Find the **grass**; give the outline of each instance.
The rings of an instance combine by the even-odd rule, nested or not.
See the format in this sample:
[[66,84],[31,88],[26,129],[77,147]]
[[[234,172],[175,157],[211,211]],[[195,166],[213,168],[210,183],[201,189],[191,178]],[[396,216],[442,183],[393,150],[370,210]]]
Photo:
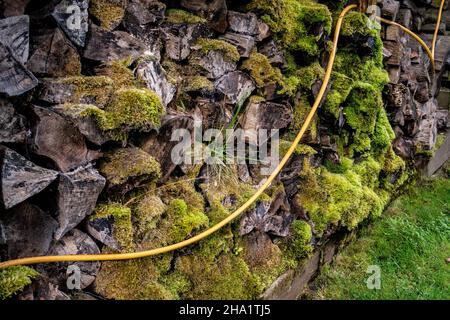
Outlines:
[[[450,179],[441,177],[433,180],[421,181],[406,194],[397,199],[387,210],[382,218],[376,221],[369,227],[363,230],[360,239],[346,247],[336,258],[333,264],[324,268],[321,274],[316,281],[317,289],[311,296],[315,299],[337,299],[364,300],[373,299],[377,300],[392,299],[450,299],[450,264],[446,262],[450,255]],[[366,281],[372,275],[366,272],[371,264],[381,267],[381,289],[368,289]]]

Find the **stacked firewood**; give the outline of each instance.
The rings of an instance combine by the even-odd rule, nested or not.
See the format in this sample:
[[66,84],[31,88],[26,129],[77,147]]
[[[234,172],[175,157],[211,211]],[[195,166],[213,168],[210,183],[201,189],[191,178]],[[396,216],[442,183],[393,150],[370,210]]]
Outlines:
[[[215,207],[218,215],[236,206],[248,189],[206,191],[205,184],[213,185],[204,165],[176,164],[171,157],[176,141],[171,141],[172,134],[177,128],[192,132],[197,119],[202,119],[202,129],[223,129],[233,124],[233,115],[243,109],[235,125],[245,129],[277,129],[287,134],[306,111],[297,106],[307,105],[310,90],[289,95],[282,74],[297,64],[307,66],[312,58],[303,54],[287,55],[268,22],[254,12],[243,10],[240,2],[221,0],[44,0],[2,0],[0,4],[0,261],[32,256],[74,254],[95,254],[103,252],[145,249],[174,242],[160,240],[175,222],[166,217],[177,212],[168,208],[176,197],[187,200],[175,201],[191,220],[181,234],[173,233],[182,240],[193,234],[193,230],[207,227],[203,210]],[[446,67],[450,43],[450,13],[447,7],[440,30],[435,73],[424,50],[410,37],[394,26],[383,26],[384,56],[391,80],[384,98],[395,133],[394,151],[404,159],[417,159],[417,155],[434,149],[438,132],[446,130],[448,114],[440,88],[449,83]],[[335,165],[339,163],[337,144],[329,134],[342,128],[347,120],[340,108],[337,122],[318,112],[320,126],[305,135],[302,148],[280,175],[281,187],[273,191],[269,200],[261,201],[241,220],[240,228],[232,235],[233,251],[219,250],[228,260],[239,259],[238,236],[242,237],[249,265],[263,265],[282,252],[272,239],[289,238],[294,219],[301,220],[307,234],[312,234],[305,212],[293,199],[299,192],[299,178],[308,157],[312,169],[326,162]],[[417,32],[430,44],[437,13],[435,0],[378,1],[383,17],[396,21]],[[21,299],[66,299],[78,297],[64,291],[68,262],[37,267],[42,276],[22,293]],[[141,207],[151,212],[143,228],[157,221],[167,228],[143,244],[141,228],[129,237],[138,244],[131,248],[114,233],[121,228],[116,220],[128,214],[128,223],[141,223],[130,212]],[[100,282],[98,294],[115,298],[105,287],[115,287],[104,280],[108,275],[107,264],[93,263],[75,263],[81,271],[81,289],[88,290]],[[235,181],[256,188],[264,181],[258,165],[245,164],[238,167]],[[329,39],[322,20],[310,26],[308,47],[325,46]],[[312,97],[316,97],[324,65],[310,69]],[[373,37],[362,37],[356,45],[372,51]],[[321,241],[336,232],[338,227],[333,225],[317,238]],[[190,256],[176,253],[167,267],[173,269],[180,258]],[[165,192],[140,199],[144,192],[158,188]],[[312,1],[314,5],[326,3],[332,7],[332,1]],[[315,238],[304,240],[307,247],[316,242]],[[258,144],[254,135],[244,142]],[[318,53],[313,58],[318,61],[327,60]],[[103,212],[108,209],[120,211],[118,215]],[[90,298],[81,292],[79,298]]]
[[[438,105],[438,95],[440,91],[441,82],[446,70],[446,58],[450,50],[450,36],[445,35],[450,29],[450,13],[448,7],[444,12],[439,34],[439,39],[437,43],[435,60],[436,60],[435,72],[433,71],[429,57],[419,43],[396,26],[391,25],[383,26],[383,34],[385,50],[385,56],[390,78],[389,91],[387,95],[388,107],[396,136],[394,147],[396,153],[407,159],[412,159],[415,154],[433,150],[439,131],[447,131],[448,121],[448,100]],[[385,0],[380,2],[383,17],[397,22],[419,34],[430,47],[438,12],[436,1],[413,1],[407,0],[401,1]]]

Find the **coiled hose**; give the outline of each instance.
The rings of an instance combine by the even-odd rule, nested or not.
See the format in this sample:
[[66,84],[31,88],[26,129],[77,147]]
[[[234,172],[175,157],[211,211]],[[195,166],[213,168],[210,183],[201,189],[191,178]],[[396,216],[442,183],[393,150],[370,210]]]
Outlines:
[[[261,187],[239,208],[220,222],[206,230],[186,240],[170,245],[154,249],[139,252],[110,254],[70,255],[29,257],[6,261],[0,263],[0,269],[13,266],[24,265],[29,265],[41,263],[95,261],[111,261],[135,259],[157,255],[177,250],[198,242],[212,234],[231,222],[238,217],[253,204],[270,185],[275,179],[284,167],[300,142],[315,114],[324,96],[331,77],[332,70],[337,50],[337,47],[343,20],[347,13],[359,6],[356,5],[348,5],[340,14],[336,24],[332,47],[325,74],[320,90],[314,103],[304,123],[289,149],[276,168]],[[434,56],[422,39],[408,29],[394,22],[380,18],[381,22],[396,25],[416,39],[426,51],[434,68]],[[434,49],[445,0],[442,0],[437,27],[433,40],[432,47]]]

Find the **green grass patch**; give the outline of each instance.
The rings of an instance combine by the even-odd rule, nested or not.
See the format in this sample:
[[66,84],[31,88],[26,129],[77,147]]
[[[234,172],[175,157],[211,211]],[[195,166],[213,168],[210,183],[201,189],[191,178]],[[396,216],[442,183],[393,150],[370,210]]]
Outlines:
[[[450,255],[450,179],[439,178],[434,180],[422,181],[407,194],[402,196],[392,203],[381,219],[377,220],[369,227],[363,230],[360,238],[342,251],[332,265],[325,267],[316,282],[318,286],[317,291],[313,294],[313,298],[324,299],[450,299],[450,264],[445,262]],[[381,289],[368,289],[366,280],[372,275],[366,271],[370,265],[376,265],[380,267],[381,273]]]

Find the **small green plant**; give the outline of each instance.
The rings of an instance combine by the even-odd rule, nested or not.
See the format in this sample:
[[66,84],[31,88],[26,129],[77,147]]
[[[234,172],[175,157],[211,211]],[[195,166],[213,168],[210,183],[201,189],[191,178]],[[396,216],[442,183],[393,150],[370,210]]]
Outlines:
[[32,279],[35,279],[39,274],[38,272],[31,268],[23,266],[15,266],[0,270],[0,301],[11,297],[22,290],[26,286],[32,283]]

